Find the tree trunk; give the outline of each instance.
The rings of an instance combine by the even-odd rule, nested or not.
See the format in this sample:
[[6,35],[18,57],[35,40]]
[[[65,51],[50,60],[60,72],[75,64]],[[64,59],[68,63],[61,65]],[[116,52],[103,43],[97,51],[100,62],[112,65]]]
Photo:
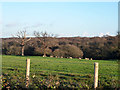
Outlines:
[[43,56],[46,57],[45,51]]
[[44,51],[44,55],[42,56],[46,57],[46,42],[45,37],[43,41],[45,42],[43,42],[44,48],[43,46]]
[[46,57],[46,49],[44,45],[44,55],[42,56]]
[[24,48],[25,46],[23,44],[22,49],[22,56],[24,56]]

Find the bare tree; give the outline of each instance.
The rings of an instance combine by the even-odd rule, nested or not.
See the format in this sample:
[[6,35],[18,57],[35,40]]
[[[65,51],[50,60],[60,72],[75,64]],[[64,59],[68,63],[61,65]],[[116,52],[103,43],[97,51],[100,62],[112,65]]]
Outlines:
[[[16,42],[20,44],[21,48],[21,55],[24,56],[24,53],[25,43],[29,41],[30,39],[31,41],[31,38],[27,38],[26,31],[26,30],[22,31],[18,31],[16,35],[16,37],[19,39],[15,39]],[[14,36],[13,35],[13,37],[14,37]]]
[[42,32],[44,31],[41,32],[37,31],[34,31],[34,35],[43,43],[43,47],[44,53],[43,57],[46,57],[46,48],[47,50],[49,43],[50,45],[50,39],[53,38],[57,37],[57,35],[47,33],[46,31]]

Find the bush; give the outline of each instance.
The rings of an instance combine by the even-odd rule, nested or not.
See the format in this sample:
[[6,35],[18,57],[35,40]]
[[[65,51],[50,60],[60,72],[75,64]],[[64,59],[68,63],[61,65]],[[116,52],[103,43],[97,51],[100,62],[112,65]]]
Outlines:
[[[9,55],[20,55],[21,54],[21,50],[20,46],[19,46],[14,42],[8,43],[4,43],[3,41],[2,46],[2,54]],[[12,43],[12,44],[11,45],[11,43]]]
[[61,57],[65,57],[65,54],[63,50],[57,49],[53,52],[53,54],[51,55]]
[[68,45],[61,45],[58,50],[57,48],[53,53],[54,56],[59,56],[68,57],[72,57],[76,58],[81,57],[82,59],[83,55],[83,53],[77,46],[66,44]]
[[29,47],[26,47],[24,52],[26,56],[27,55],[31,55],[31,56],[35,54],[34,51],[35,48],[31,46],[27,46]]

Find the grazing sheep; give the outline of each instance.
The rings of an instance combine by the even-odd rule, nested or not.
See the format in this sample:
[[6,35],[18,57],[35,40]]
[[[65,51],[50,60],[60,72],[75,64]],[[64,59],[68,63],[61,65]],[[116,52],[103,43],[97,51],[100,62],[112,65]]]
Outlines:
[[68,57],[71,59],[72,59],[72,57]]
[[92,58],[89,60],[94,60]]
[[43,57],[46,57],[46,55],[43,55]]
[[80,58],[79,58],[80,60],[82,59]]
[[87,60],[89,60],[89,58],[84,58]]
[[54,56],[49,56],[52,57]]
[[61,58],[63,58],[62,55]]

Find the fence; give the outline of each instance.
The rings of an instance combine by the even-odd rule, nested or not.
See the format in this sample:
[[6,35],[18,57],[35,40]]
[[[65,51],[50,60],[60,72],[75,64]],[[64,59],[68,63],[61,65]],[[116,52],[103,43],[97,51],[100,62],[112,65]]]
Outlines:
[[[98,63],[96,61],[94,64],[94,89],[96,89],[98,85]],[[26,88],[30,87],[29,86],[29,81],[30,83],[29,79],[30,80],[29,78],[30,72],[29,73],[30,69],[30,59],[27,59],[26,62]]]
[[[95,85],[92,87],[96,88],[101,84],[99,84],[100,82],[98,81],[101,81],[101,78],[98,79],[98,63],[94,63],[94,59],[93,61],[91,60],[85,60],[71,59],[73,60],[69,59],[67,60],[59,59],[59,57],[56,61],[56,58],[48,58],[49,59],[51,60],[47,60],[47,57],[45,59],[41,58],[41,61],[39,57],[38,59],[38,63],[37,60],[33,60],[34,58],[31,59],[31,61],[30,63],[30,59],[28,59],[26,60],[26,65],[19,66],[21,65],[19,64],[14,65],[19,67],[17,70],[17,67],[15,68],[6,67],[7,70],[12,70],[10,71],[17,72],[19,74],[21,74],[21,72],[25,71],[27,72],[22,73],[25,74],[26,73],[26,82],[24,83],[26,88],[30,88],[32,84],[31,81],[31,80],[33,81],[37,80],[38,81],[34,83],[37,83],[40,79],[41,81],[41,77],[45,78],[49,76],[48,72],[46,75],[47,70],[48,71],[50,71],[50,73],[54,72],[58,72],[59,77],[57,78],[60,78],[61,81],[64,77],[68,76],[67,79],[69,78],[73,78],[74,80],[74,78],[79,82],[80,82],[78,78],[78,80],[75,78],[79,77],[83,79],[84,79],[84,82],[87,74],[89,78],[90,77],[92,77],[91,79],[93,84],[91,85]],[[101,70],[104,70],[109,68],[103,68],[105,69],[101,68],[104,67],[109,66],[107,67],[113,66],[115,67],[118,65],[114,64],[112,65],[112,62],[111,64],[107,64],[106,61],[101,65],[101,63],[99,63],[99,77],[105,78],[102,76],[106,75],[113,76],[118,76],[114,73],[110,73],[106,72],[102,73]],[[52,69],[52,68],[50,67],[55,66],[50,63],[57,64],[56,67]],[[65,66],[68,68],[62,67],[63,69],[61,69],[60,64],[62,66],[69,65],[69,66]],[[71,65],[76,68],[75,68],[71,70],[70,65],[71,67]],[[61,73],[61,72],[64,68],[64,70],[65,73]],[[46,67],[41,68],[41,65]],[[89,75],[90,73],[92,75],[90,76]],[[25,66],[24,68],[21,66]],[[9,65],[9,66],[13,67],[10,65]],[[81,67],[81,68],[78,67],[82,66]],[[45,72],[45,73],[43,72],[44,70]],[[40,77],[40,78],[38,77],[39,75]],[[25,63],[25,60],[23,60],[24,61]],[[4,67],[3,68],[5,71]],[[31,66],[31,71],[30,69]],[[87,78],[86,81],[88,80]],[[40,83],[36,84],[37,85]],[[88,82],[87,84],[89,85]],[[32,57],[28,57],[30,58]],[[77,62],[78,64],[76,64]],[[77,65],[77,67],[75,66]],[[53,73],[52,75],[54,75]],[[85,75],[85,79],[84,77]],[[47,80],[46,78],[45,80]],[[54,62],[56,63],[53,63]],[[82,70],[84,71],[81,71]],[[76,73],[78,74],[75,74]],[[82,74],[84,75],[81,75]],[[18,77],[19,79],[19,76]],[[25,81],[25,78],[24,79]]]

